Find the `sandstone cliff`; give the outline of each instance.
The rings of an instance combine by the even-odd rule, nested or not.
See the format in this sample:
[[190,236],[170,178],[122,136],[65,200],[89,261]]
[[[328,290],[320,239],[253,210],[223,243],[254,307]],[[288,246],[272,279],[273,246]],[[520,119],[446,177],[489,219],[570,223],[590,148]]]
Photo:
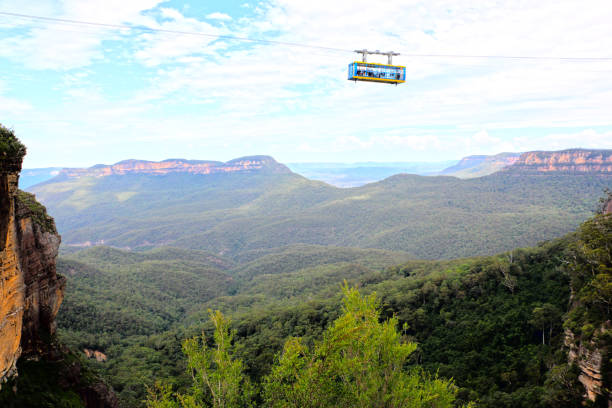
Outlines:
[[63,298],[65,279],[56,273],[56,259],[60,242],[53,220],[47,216],[44,208],[34,200],[33,196],[17,190],[21,158],[0,160],[0,283],[1,287],[0,308],[0,382],[15,373],[16,362],[21,355],[38,354],[45,348],[45,340],[55,332],[55,318]]
[[215,161],[202,161],[178,159],[170,159],[159,162],[136,160],[128,160],[122,161],[113,165],[97,165],[89,168],[81,169],[65,169],[61,171],[59,176],[70,177],[99,177],[115,175],[136,174],[151,174],[162,175],[172,173],[182,173],[201,174],[205,175],[223,173],[265,172],[284,173],[289,173],[290,171],[287,167],[275,161],[272,157],[266,156],[250,156],[229,161],[224,163]]
[[21,354],[21,340],[23,316],[25,308],[25,279],[20,265],[19,246],[17,239],[17,222],[15,214],[15,201],[20,163],[5,161],[0,162],[0,294],[0,383],[15,373],[17,360]]
[[[109,387],[84,367],[75,355],[54,340],[56,326],[55,319],[63,299],[66,279],[56,273],[56,262],[60,241],[53,219],[47,215],[45,207],[38,203],[33,195],[17,189],[22,159],[25,154],[25,148],[15,137],[13,133],[0,125],[0,405],[9,407],[34,406],[54,406],[54,402],[44,400],[50,394],[68,390],[87,407],[114,408],[118,406],[117,398]],[[26,384],[31,388],[20,389],[18,378],[23,366],[30,367],[38,361],[45,367],[53,367],[44,380],[48,383]],[[6,381],[11,381],[10,387],[1,387]]]
[[[568,357],[569,363],[574,363],[578,365],[580,372],[578,379],[586,391],[585,400],[594,401],[599,397],[609,397],[609,392],[606,391],[604,385],[603,359],[607,354],[607,350],[600,348],[596,342],[591,340],[586,345],[582,341],[578,341],[574,335],[570,330],[565,330],[565,345],[568,349]],[[600,333],[611,328],[602,327]],[[612,400],[608,400],[608,406],[612,408]]]
[[[578,381],[583,385],[586,392],[584,396],[585,400],[596,402],[597,406],[605,406],[612,408],[612,395],[611,391],[612,377],[611,357],[612,347],[611,341],[612,329],[612,323],[607,316],[596,321],[590,321],[594,327],[593,335],[588,336],[577,335],[566,327],[564,343],[568,350],[568,359],[570,364],[576,364],[579,369]],[[610,273],[610,252],[609,245],[601,244],[603,251],[601,252],[602,258],[593,257],[590,261],[599,267],[594,269],[596,274]],[[592,307],[592,304],[581,304],[584,298],[576,288],[573,279],[571,288],[572,292],[569,315],[573,314],[577,310]],[[606,201],[602,202],[600,209],[602,216],[612,216],[612,192]],[[605,221],[598,225],[598,231],[602,233],[599,238],[603,244],[605,239],[610,240],[610,230]],[[597,291],[598,296],[609,296],[609,292]],[[600,262],[593,262],[596,258]]]
[[549,173],[553,172],[562,173],[587,173],[612,174],[612,150],[569,149],[567,150],[551,152],[541,151],[529,152],[521,154],[520,158],[512,165],[503,170],[518,173]]

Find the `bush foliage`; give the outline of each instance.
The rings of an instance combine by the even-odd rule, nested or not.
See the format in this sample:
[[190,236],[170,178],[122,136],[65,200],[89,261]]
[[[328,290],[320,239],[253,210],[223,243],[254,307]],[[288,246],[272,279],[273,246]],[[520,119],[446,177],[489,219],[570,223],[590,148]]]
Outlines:
[[[404,341],[397,329],[397,319],[393,318],[380,323],[380,304],[375,295],[363,296],[345,283],[342,312],[310,351],[298,337],[288,339],[271,372],[262,382],[264,402],[260,405],[273,408],[297,408],[352,407],[371,408],[400,407],[413,408],[449,408],[453,406],[456,389],[451,381],[425,375],[420,369],[406,369],[406,360],[416,349],[416,344]],[[236,408],[253,406],[253,388],[244,374],[242,361],[234,356],[232,340],[234,335],[229,328],[229,321],[219,311],[209,314],[215,327],[214,344],[211,348],[197,338],[186,340],[183,346],[194,381],[194,387],[190,393],[173,395],[168,386],[157,385],[157,389],[151,391],[147,403],[148,408],[168,408],[172,407],[193,408],[203,407]]]
[[26,152],[26,148],[15,135],[14,131],[5,127],[0,123],[0,160],[21,160],[25,156]]

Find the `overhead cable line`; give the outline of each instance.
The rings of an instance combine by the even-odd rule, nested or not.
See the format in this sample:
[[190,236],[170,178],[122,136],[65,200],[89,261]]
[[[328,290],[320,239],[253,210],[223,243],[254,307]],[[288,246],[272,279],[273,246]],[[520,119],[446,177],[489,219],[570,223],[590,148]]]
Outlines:
[[[315,49],[331,51],[353,53],[355,50],[309,44],[272,40],[261,39],[238,36],[206,33],[191,31],[176,30],[119,24],[102,23],[96,22],[40,16],[25,14],[0,11],[0,15],[63,24],[73,24],[105,28],[110,28],[124,30],[136,30],[144,32],[171,34],[205,37],[210,38],[258,43]],[[578,57],[556,56],[531,56],[509,55],[489,55],[467,54],[420,54],[405,52],[401,52],[401,56],[416,58],[448,58],[471,59],[491,59],[524,60],[564,61],[585,62],[612,61],[612,57]]]
[[214,34],[191,31],[173,30],[167,29],[153,28],[142,26],[135,26],[119,24],[100,23],[96,22],[67,19],[38,16],[15,13],[5,12],[0,11],[0,15],[52,22],[74,24],[107,28],[111,28],[125,30],[135,30],[147,32],[186,35],[222,39],[271,44],[299,47],[313,48],[326,50],[346,52],[353,52],[352,50],[297,43],[271,40],[259,39],[238,36]]

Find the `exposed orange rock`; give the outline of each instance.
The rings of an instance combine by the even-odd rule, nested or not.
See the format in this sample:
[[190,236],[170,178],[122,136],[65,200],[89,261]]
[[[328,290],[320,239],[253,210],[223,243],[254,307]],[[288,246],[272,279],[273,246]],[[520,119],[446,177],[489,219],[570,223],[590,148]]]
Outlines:
[[565,345],[569,348],[568,359],[570,363],[576,363],[579,367],[581,372],[578,379],[582,383],[585,388],[586,392],[585,398],[591,401],[595,401],[596,397],[601,394],[601,390],[603,385],[602,364],[602,354],[600,350],[595,347],[595,344],[590,344],[590,347],[586,347],[581,342],[577,342],[574,335],[570,330],[565,330]]
[[159,162],[135,160],[128,160],[117,163],[113,165],[99,165],[84,169],[65,169],[60,172],[60,176],[73,177],[101,177],[114,175],[137,174],[148,174],[163,175],[171,173],[183,173],[200,174],[204,175],[222,173],[266,171],[278,172],[290,172],[287,167],[277,162],[272,158],[268,156],[253,156],[232,160],[226,163],[213,161],[193,161],[181,159],[170,159]]
[[65,285],[66,281],[64,277],[56,274],[56,260],[61,240],[56,231],[44,231],[42,227],[33,221],[30,212],[25,206],[17,205],[17,237],[19,244],[21,265],[25,286],[25,307],[24,312],[21,344],[24,354],[38,353],[43,342],[40,336],[53,335],[56,329],[55,319],[63,299]]
[[60,241],[54,226],[48,231],[33,221],[31,210],[17,200],[17,187],[21,163],[9,163],[1,162],[0,167],[0,332],[0,383],[15,374],[16,363],[21,354],[38,353],[43,346],[41,337],[55,333],[55,318],[63,298],[65,278],[57,275],[55,263]]
[[97,350],[93,350],[85,348],[83,351],[87,357],[91,359],[95,359],[99,362],[106,362],[107,360],[107,356],[103,353],[102,352]]
[[17,361],[21,353],[21,337],[23,317],[25,305],[25,289],[24,278],[19,259],[16,222],[15,217],[15,202],[14,198],[17,188],[18,176],[13,172],[1,171],[0,176],[0,271],[0,382],[15,374]]
[[[575,336],[571,331],[566,329],[564,343],[569,350],[568,357],[569,363],[576,363],[580,369],[580,373],[578,379],[582,384],[586,391],[584,396],[585,400],[595,401],[599,395],[605,397],[606,393],[603,388],[603,356],[605,352],[597,346],[596,342],[592,340],[585,344],[581,341],[577,341]],[[597,332],[602,333],[606,330],[609,330],[610,322],[606,322]],[[612,408],[612,400],[610,400],[608,395],[608,406]]]
[[511,166],[506,169],[506,171],[516,172],[539,173],[561,172],[564,173],[589,173],[612,174],[612,150],[599,150],[572,149],[560,151],[552,152],[539,151],[523,153],[518,160]]

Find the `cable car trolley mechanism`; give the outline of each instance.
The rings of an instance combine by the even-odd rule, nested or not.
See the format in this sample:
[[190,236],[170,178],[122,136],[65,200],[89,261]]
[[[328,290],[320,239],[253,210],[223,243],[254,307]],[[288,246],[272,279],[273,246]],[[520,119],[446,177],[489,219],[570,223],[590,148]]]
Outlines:
[[[392,57],[401,55],[392,51],[388,52],[370,51],[364,49],[354,51],[362,55],[362,61],[356,61],[349,64],[348,68],[348,80],[386,83],[398,85],[405,82],[406,74],[406,70],[405,66],[392,65]],[[388,64],[371,63],[367,61],[367,55],[386,55],[388,58]]]

